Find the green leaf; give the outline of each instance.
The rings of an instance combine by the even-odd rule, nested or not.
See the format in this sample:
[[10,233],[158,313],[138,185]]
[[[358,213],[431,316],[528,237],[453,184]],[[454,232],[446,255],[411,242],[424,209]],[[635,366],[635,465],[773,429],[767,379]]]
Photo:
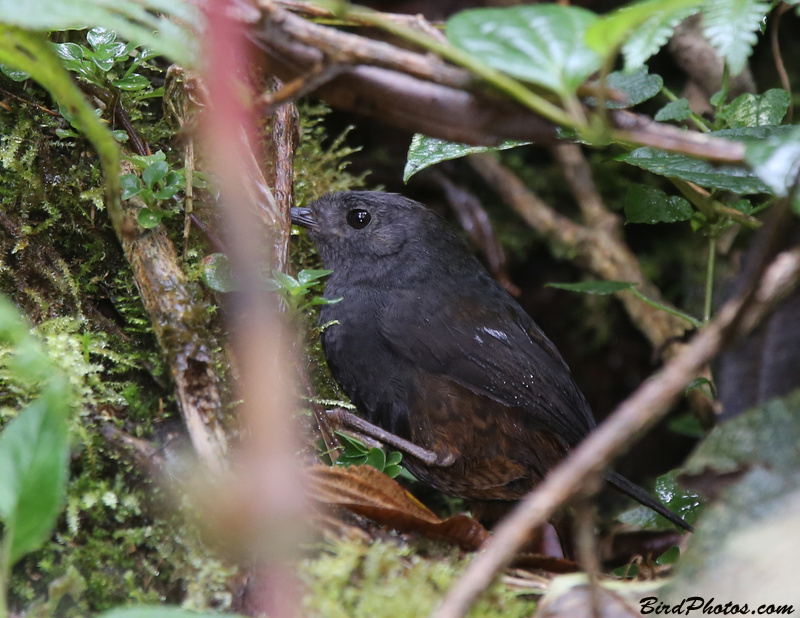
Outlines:
[[142,171],[157,161],[166,161],[166,154],[160,150],[150,155],[131,155],[125,158],[138,167]]
[[[34,383],[45,380],[51,373],[48,360],[37,340],[30,334],[30,326],[21,318],[17,309],[8,298],[0,294],[0,344],[3,348],[14,349],[8,364],[9,370],[18,378],[23,381]],[[2,491],[2,483],[0,483],[0,491]]]
[[222,253],[214,253],[202,259],[202,269],[200,274],[201,280],[208,288],[216,292],[225,293],[231,292],[240,289],[233,276],[229,261],[226,255]]
[[698,439],[705,437],[706,433],[697,418],[692,413],[686,413],[670,421],[668,425],[669,430],[675,433]]
[[685,391],[687,395],[693,390],[697,389],[704,392],[712,398],[716,398],[716,391],[713,383],[708,378],[702,377],[697,377],[687,387]]
[[345,467],[350,466],[354,466],[365,465],[367,461],[367,454],[347,453],[343,453],[338,457],[336,461],[336,465]]
[[112,43],[116,40],[116,33],[111,29],[100,27],[89,30],[86,36],[88,43],[94,48]]
[[27,72],[15,69],[11,67],[4,64],[0,63],[0,71],[10,79],[17,82],[24,81],[30,78],[30,76]]
[[161,221],[165,213],[165,211],[147,208],[143,208],[138,212],[137,220],[140,226],[145,229],[151,229],[157,226]]
[[446,160],[459,158],[471,154],[510,149],[531,143],[512,140],[507,140],[495,147],[475,146],[452,142],[437,138],[429,137],[418,133],[413,136],[409,149],[408,157],[403,176],[404,183],[408,181],[413,175],[426,168]]
[[386,456],[383,450],[379,448],[371,448],[368,454],[366,463],[380,471],[383,471],[386,465]]
[[767,191],[767,186],[752,173],[743,167],[723,166],[717,166],[707,162],[680,155],[645,147],[637,149],[626,155],[622,155],[619,159],[628,163],[662,176],[679,178],[702,186],[723,189],[743,194],[763,193]]
[[302,284],[306,285],[322,278],[328,275],[332,274],[333,270],[319,269],[303,269],[298,274],[298,281]]
[[173,185],[167,186],[160,190],[154,192],[153,197],[158,200],[166,200],[171,198],[182,188],[178,186]]
[[68,42],[68,43],[53,44],[53,49],[59,57],[65,60],[82,60],[84,56],[83,49],[80,45]]
[[43,31],[85,29],[88,25],[101,24],[114,31],[122,38],[133,41],[164,54],[176,63],[189,67],[196,66],[199,58],[199,40],[195,33],[201,27],[201,12],[190,0],[106,0],[0,0],[0,22],[32,31]]
[[78,138],[79,134],[75,131],[64,129],[56,129],[55,134],[61,139],[74,138]]
[[634,284],[628,282],[616,281],[586,281],[577,283],[547,283],[545,287],[550,287],[570,291],[590,294],[603,295],[609,295],[617,292],[634,288]]
[[[769,187],[753,172],[745,168],[727,165],[716,165],[683,155],[671,153],[646,147],[637,149],[617,158],[623,161],[662,176],[679,178],[702,186],[728,190],[742,194],[749,194],[769,192]],[[708,133],[713,136],[733,139],[747,144],[760,143],[772,136],[786,135],[792,128],[786,126],[729,129]]]
[[628,189],[624,203],[626,223],[643,223],[647,224],[668,223],[690,220],[694,212],[689,202],[680,196],[670,196],[658,188],[639,184],[632,184]]
[[331,299],[319,296],[314,296],[306,303],[299,308],[302,309],[306,309],[314,306],[335,304],[342,301],[343,297]]
[[163,180],[164,187],[165,186],[181,188],[185,187],[185,170],[178,171],[174,170],[170,170]]
[[624,59],[624,70],[629,71],[640,67],[666,44],[673,34],[676,27],[683,21],[698,11],[700,2],[694,2],[692,6],[656,12],[632,32],[622,47],[622,52]]
[[606,57],[614,54],[623,42],[645,29],[651,38],[657,33],[660,44],[655,49],[646,55],[640,53],[641,59],[635,66],[626,64],[626,70],[637,68],[664,44],[670,35],[671,28],[664,34],[666,27],[671,23],[673,28],[678,22],[681,15],[686,16],[688,11],[694,11],[703,0],[646,0],[644,1],[631,3],[603,16],[588,28],[586,35],[586,43],[594,50]]
[[656,558],[655,563],[657,565],[668,565],[677,563],[680,556],[680,550],[678,546],[674,546],[664,552]]
[[143,186],[139,177],[134,174],[125,174],[120,177],[120,183],[122,190],[121,199],[125,200],[138,195],[143,190]]
[[280,288],[290,292],[297,291],[301,291],[305,289],[305,286],[301,285],[299,281],[290,275],[274,269],[272,272],[274,279],[278,284]]
[[[659,500],[671,510],[681,516],[690,524],[695,522],[703,507],[700,497],[695,493],[678,485],[676,479],[681,470],[674,470],[661,476],[656,480],[655,493]],[[654,529],[673,528],[673,525],[660,515],[645,506],[637,506],[617,516],[621,522],[647,529]]]
[[797,185],[800,172],[800,126],[792,126],[788,132],[772,135],[763,140],[748,143],[746,150],[745,158],[759,178],[778,196],[786,196],[792,188]]
[[388,466],[397,465],[401,462],[403,457],[401,452],[396,451],[391,451],[387,457],[386,464]]
[[177,607],[149,606],[137,606],[125,608],[113,609],[98,616],[101,618],[242,618],[241,614],[237,614],[210,612],[198,612],[187,610]]
[[107,45],[103,45],[93,52],[86,52],[85,55],[89,57],[96,66],[103,72],[107,72],[119,61],[121,56],[124,55],[127,47],[124,43],[119,42]]
[[580,85],[601,66],[602,57],[584,43],[586,31],[597,19],[594,13],[577,7],[544,4],[497,9],[475,9],[463,11],[447,20],[446,35],[454,45],[475,55],[494,68],[522,80],[537,84],[564,96],[572,96]]
[[637,577],[639,573],[639,566],[635,563],[631,563],[618,567],[612,570],[611,573],[621,578],[629,579],[633,579]]
[[145,169],[142,174],[142,180],[148,188],[152,190],[155,184],[163,179],[169,171],[169,165],[164,161],[156,161]]
[[769,10],[769,4],[758,0],[708,0],[704,6],[703,29],[704,35],[727,63],[733,76],[742,72],[757,40],[757,33]]
[[391,478],[395,478],[403,472],[403,467],[396,465],[387,464],[382,472]]
[[607,87],[624,93],[628,100],[625,104],[612,101],[606,101],[606,108],[629,108],[650,99],[658,94],[664,85],[661,76],[648,73],[647,67],[643,67],[632,73],[627,73],[619,71],[609,74],[606,83]]
[[779,125],[787,113],[791,100],[791,96],[787,91],[780,89],[771,89],[760,95],[745,93],[739,96],[721,110],[719,117],[726,121],[731,128],[752,127]]
[[124,91],[137,91],[149,87],[150,83],[148,79],[143,76],[138,74],[134,74],[124,78],[112,81],[112,85]]
[[363,442],[344,433],[343,432],[335,431],[335,433],[343,444],[346,453],[349,452],[367,455],[369,451],[368,447]]
[[4,543],[10,543],[10,560],[11,564],[43,542],[52,528],[62,504],[66,481],[68,458],[68,432],[66,424],[66,416],[68,401],[60,392],[56,395],[55,390],[34,401],[4,428],[0,437],[0,504],[0,516],[5,524]]
[[691,115],[691,111],[688,100],[684,98],[680,98],[667,104],[657,112],[654,118],[655,120],[660,122],[671,121],[682,121],[688,119]]

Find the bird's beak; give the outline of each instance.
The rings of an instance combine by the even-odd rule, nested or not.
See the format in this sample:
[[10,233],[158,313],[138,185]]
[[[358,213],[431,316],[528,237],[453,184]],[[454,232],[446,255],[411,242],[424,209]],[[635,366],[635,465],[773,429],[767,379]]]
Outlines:
[[290,215],[292,223],[299,226],[311,229],[316,228],[317,226],[313,211],[309,208],[292,207],[290,210]]

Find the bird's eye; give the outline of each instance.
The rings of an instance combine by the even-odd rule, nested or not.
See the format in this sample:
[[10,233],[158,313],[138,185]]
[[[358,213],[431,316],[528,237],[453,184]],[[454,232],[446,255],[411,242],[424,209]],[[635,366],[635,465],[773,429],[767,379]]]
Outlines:
[[356,229],[363,229],[371,222],[371,216],[368,211],[361,209],[353,209],[347,213],[347,223],[352,227]]

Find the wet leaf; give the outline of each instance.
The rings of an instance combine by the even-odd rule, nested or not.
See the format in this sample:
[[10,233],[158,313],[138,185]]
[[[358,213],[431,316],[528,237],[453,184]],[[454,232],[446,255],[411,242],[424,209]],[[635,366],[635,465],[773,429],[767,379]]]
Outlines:
[[786,196],[791,188],[797,184],[800,173],[800,126],[793,126],[789,132],[781,134],[772,135],[761,141],[748,143],[745,157],[748,163],[753,167],[755,173],[777,196]]
[[156,161],[145,169],[142,174],[142,180],[148,188],[152,190],[156,183],[160,182],[166,175],[169,171],[169,165],[164,161]]
[[628,189],[624,203],[626,223],[640,223],[649,224],[678,222],[688,220],[693,216],[694,212],[689,202],[680,196],[670,196],[658,188],[639,184],[631,184]]
[[[644,147],[617,158],[623,161],[662,176],[679,178],[706,187],[729,190],[741,194],[748,194],[770,192],[770,187],[754,172],[746,168],[729,165],[719,165],[682,155]],[[728,129],[709,133],[709,135],[735,140],[746,143],[749,151],[773,137],[777,139],[790,133],[792,127],[774,126],[766,127]]]
[[[675,470],[661,476],[656,480],[655,493],[659,500],[672,511],[692,525],[696,520],[703,508],[702,501],[696,492],[682,487],[677,483],[676,478],[680,474],[680,470]],[[669,529],[674,527],[670,522],[647,507],[640,505],[619,514],[618,519],[623,522],[643,529]]]
[[442,139],[429,137],[418,133],[413,136],[407,157],[407,161],[404,171],[403,179],[406,183],[413,175],[426,168],[446,160],[456,159],[470,154],[509,149],[530,143],[512,140],[508,140],[494,147],[476,146],[446,141]]
[[610,88],[624,93],[627,97],[627,103],[620,103],[612,101],[606,101],[606,108],[625,108],[632,107],[652,98],[660,92],[663,86],[663,80],[660,75],[650,74],[645,66],[633,72],[616,71],[608,75],[606,85]]
[[691,111],[688,100],[681,98],[667,104],[657,112],[654,118],[655,120],[660,122],[671,121],[682,121],[688,119],[691,115]]
[[134,174],[125,174],[120,177],[120,183],[122,190],[121,199],[125,200],[133,197],[141,192],[143,188],[140,178]]
[[151,229],[157,226],[161,221],[164,215],[164,211],[147,208],[142,208],[138,214],[137,220],[140,226],[145,229]]
[[760,95],[745,93],[739,96],[721,110],[719,117],[726,121],[731,128],[754,127],[779,125],[787,113],[791,98],[790,94],[786,91],[781,89],[771,89]]
[[202,282],[210,289],[216,292],[223,293],[231,292],[240,289],[234,280],[229,261],[226,255],[222,253],[216,253],[205,257],[202,261],[202,269],[200,275]]

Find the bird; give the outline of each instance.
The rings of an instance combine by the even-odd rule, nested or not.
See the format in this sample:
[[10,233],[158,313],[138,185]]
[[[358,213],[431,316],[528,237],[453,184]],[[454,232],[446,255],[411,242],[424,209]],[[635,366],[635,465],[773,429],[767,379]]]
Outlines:
[[[490,275],[457,232],[435,212],[420,203],[396,194],[371,191],[348,191],[327,194],[303,207],[291,208],[291,222],[306,229],[330,275],[326,278],[324,298],[334,302],[320,306],[321,346],[331,373],[360,414],[369,422],[436,455],[434,464],[407,454],[403,459],[407,468],[417,479],[447,495],[461,498],[490,521],[525,495],[596,426],[591,409],[556,347],[512,296]],[[687,531],[693,527],[622,475],[613,472],[604,477],[608,483]],[[565,547],[563,523],[555,528]]]

